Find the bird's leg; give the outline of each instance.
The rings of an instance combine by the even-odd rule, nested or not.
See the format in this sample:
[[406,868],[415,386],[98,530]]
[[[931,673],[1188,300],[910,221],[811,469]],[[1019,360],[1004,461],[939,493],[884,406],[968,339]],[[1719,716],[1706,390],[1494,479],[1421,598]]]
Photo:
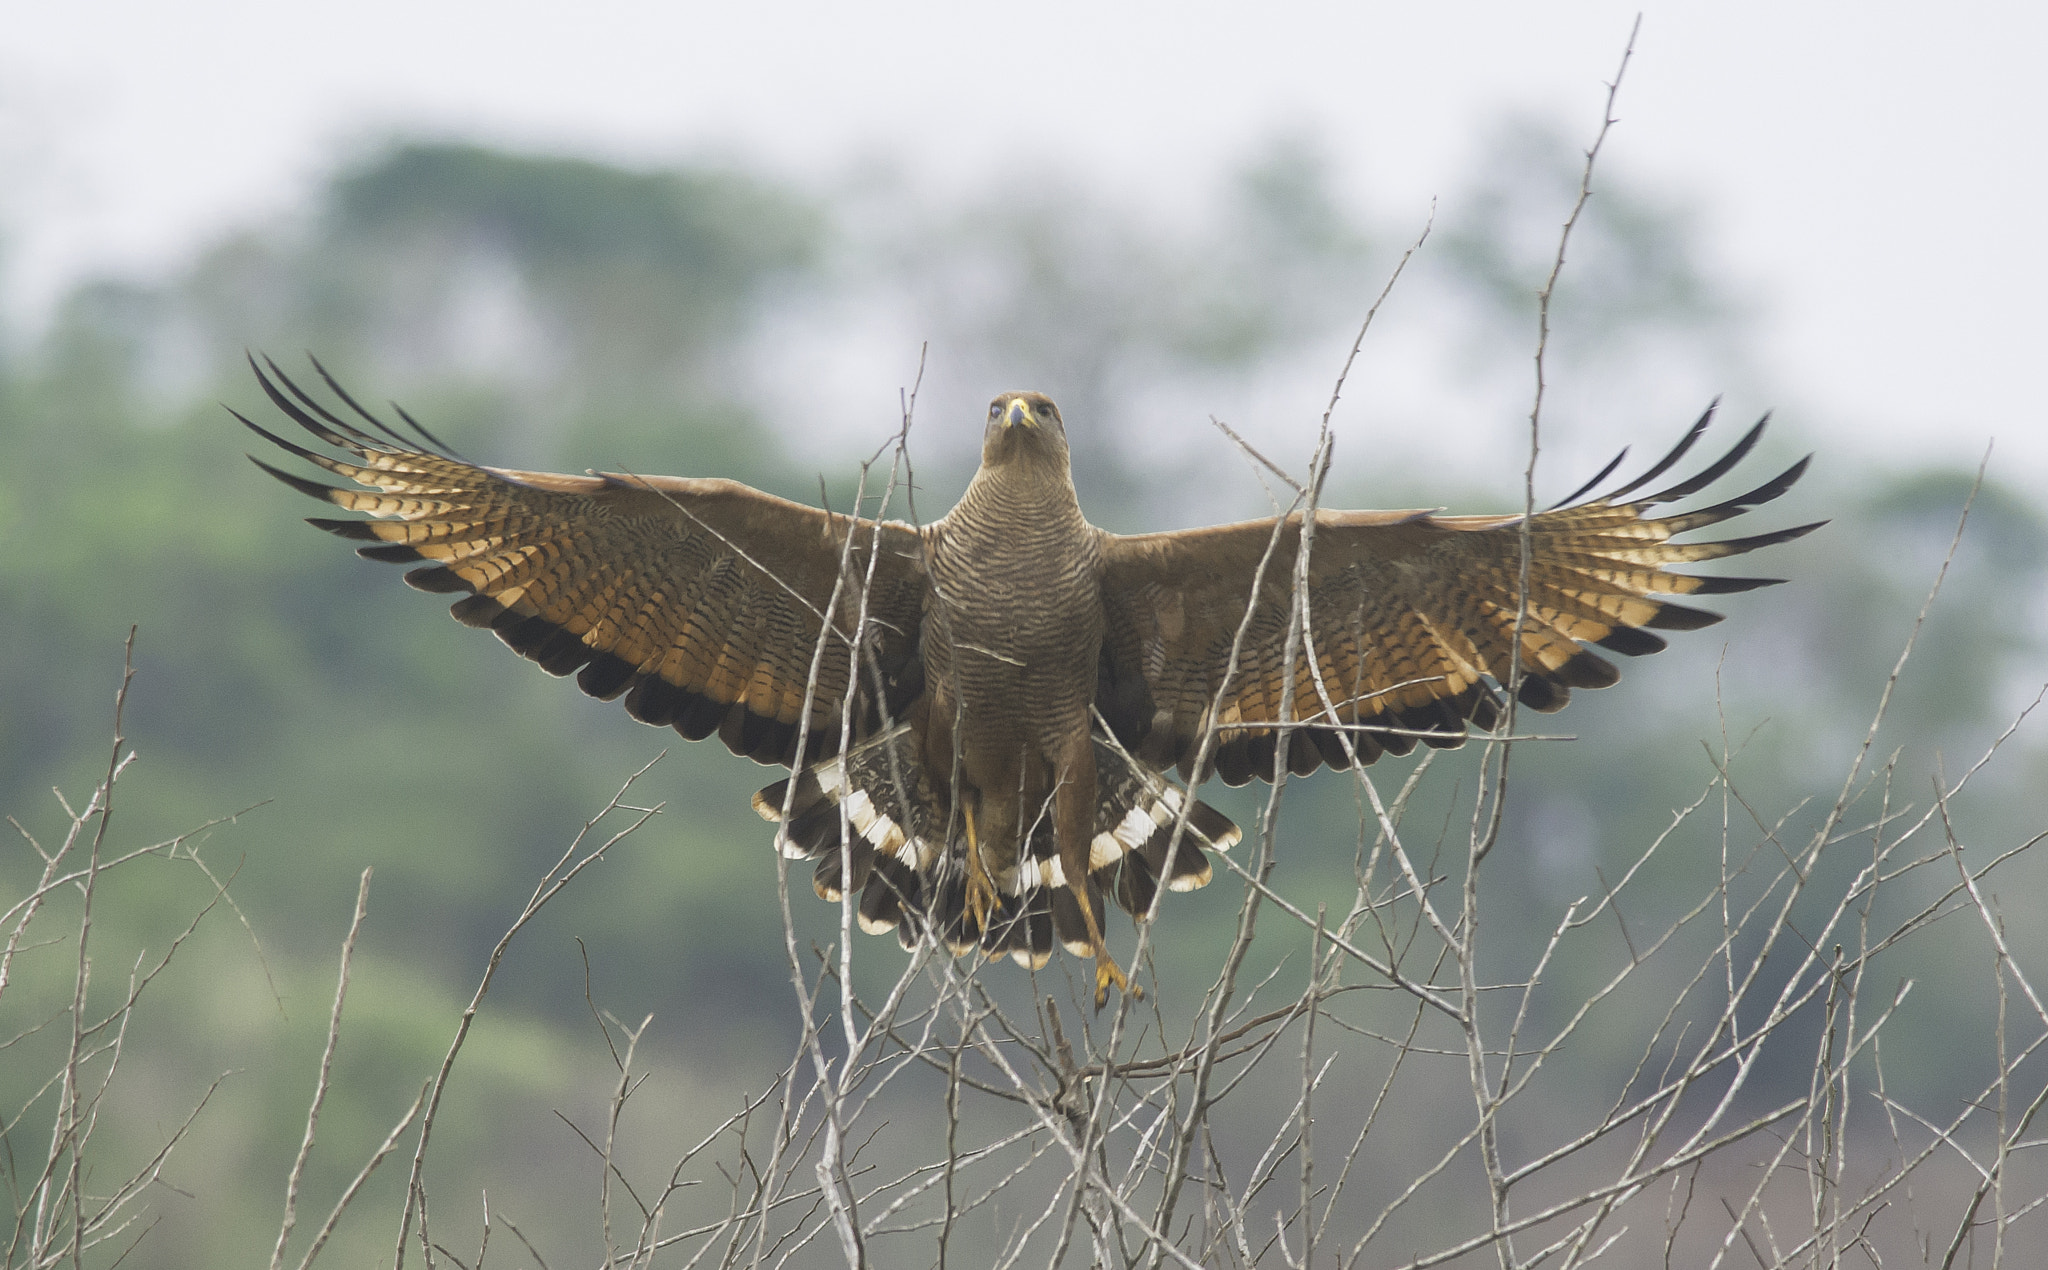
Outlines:
[[977,935],[986,929],[988,914],[996,908],[997,898],[994,884],[983,861],[973,810],[974,802],[971,797],[962,801],[967,840],[966,854],[967,872],[965,891],[965,909]]
[[[1111,985],[1134,997],[1142,996],[1142,990],[1132,985],[1109,953],[1090,899],[1085,872],[1078,881],[1069,871],[1068,887],[1076,899],[1083,914],[1096,968],[1096,985],[1095,1006],[1099,1011],[1106,1002],[1108,989]],[[1080,867],[1086,869],[1086,847],[1084,843]],[[1067,868],[1066,852],[1062,850],[1062,869]]]
[[1096,969],[1096,1009],[1104,1006],[1110,985],[1133,997],[1141,995],[1109,954],[1090,895],[1089,876],[1097,790],[1092,737],[1085,728],[1079,732],[1078,756],[1070,752],[1070,761],[1062,766],[1055,792],[1054,821],[1055,834],[1066,884],[1081,908]]

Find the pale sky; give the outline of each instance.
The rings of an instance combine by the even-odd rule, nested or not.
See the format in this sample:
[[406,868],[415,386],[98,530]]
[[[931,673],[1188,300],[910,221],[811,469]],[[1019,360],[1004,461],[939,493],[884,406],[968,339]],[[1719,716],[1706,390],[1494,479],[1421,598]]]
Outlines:
[[570,150],[642,162],[724,156],[811,179],[887,154],[939,187],[1000,180],[1018,157],[1044,156],[1137,199],[1172,204],[1278,132],[1308,132],[1325,144],[1345,182],[1382,214],[1412,207],[1417,222],[1469,161],[1484,123],[1514,109],[1590,130],[1638,6],[1645,20],[1610,145],[1630,173],[1700,204],[1711,257],[1764,303],[1766,366],[1820,436],[1904,463],[1935,456],[1972,463],[1993,434],[2008,478],[2048,479],[2048,411],[2040,385],[2048,301],[2048,8],[2025,4],[1604,3],[1335,4],[1077,3],[652,4],[357,0],[350,3],[76,0],[12,6],[0,33],[0,206],[12,292],[32,308],[82,272],[166,269],[220,230],[297,207],[346,149],[403,129]]

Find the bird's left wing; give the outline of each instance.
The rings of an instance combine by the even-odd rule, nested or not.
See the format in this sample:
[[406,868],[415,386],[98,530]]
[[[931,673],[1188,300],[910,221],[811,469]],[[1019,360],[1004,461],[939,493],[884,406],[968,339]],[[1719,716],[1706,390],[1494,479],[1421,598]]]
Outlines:
[[[1425,512],[1321,511],[1310,542],[1304,622],[1291,663],[1287,655],[1302,516],[1140,536],[1105,535],[1105,682],[1097,697],[1113,729],[1154,766],[1178,765],[1189,776],[1207,730],[1215,728],[1208,766],[1232,785],[1274,774],[1276,755],[1296,774],[1410,751],[1418,740],[1440,746],[1461,744],[1468,725],[1493,728],[1500,700],[1492,685],[1511,678],[1521,579],[1522,516],[1443,516]],[[1520,625],[1520,701],[1539,712],[1562,708],[1573,687],[1604,687],[1619,678],[1614,666],[1582,643],[1636,656],[1665,647],[1653,629],[1694,629],[1720,620],[1719,615],[1654,597],[1744,591],[1778,579],[1704,577],[1672,572],[1668,566],[1731,556],[1801,536],[1817,523],[1744,538],[1684,543],[1674,537],[1726,520],[1784,493],[1804,471],[1805,460],[1757,488],[1700,510],[1654,517],[1652,509],[1700,491],[1730,470],[1756,444],[1763,422],[1706,471],[1654,494],[1623,500],[1681,458],[1706,427],[1711,410],[1651,472],[1606,495],[1540,512],[1529,523],[1528,604]]]
[[[858,740],[921,693],[921,667],[915,653],[924,596],[922,546],[912,526],[831,515],[730,481],[611,474],[563,475],[483,467],[452,456],[416,423],[417,442],[376,420],[329,379],[328,385],[375,434],[339,416],[270,365],[256,372],[274,405],[343,458],[298,446],[243,418],[248,427],[293,455],[363,488],[322,485],[254,460],[279,480],[322,501],[372,516],[366,520],[311,519],[318,528],[369,544],[359,554],[378,560],[424,562],[405,576],[419,590],[466,594],[451,610],[463,624],[485,628],[554,675],[576,674],[584,692],[607,701],[622,696],[629,714],[696,739],[717,732],[732,750],[764,762],[792,764],[807,695],[810,701],[809,757],[838,751],[845,718]],[[862,631],[861,671],[854,675],[853,635]]]

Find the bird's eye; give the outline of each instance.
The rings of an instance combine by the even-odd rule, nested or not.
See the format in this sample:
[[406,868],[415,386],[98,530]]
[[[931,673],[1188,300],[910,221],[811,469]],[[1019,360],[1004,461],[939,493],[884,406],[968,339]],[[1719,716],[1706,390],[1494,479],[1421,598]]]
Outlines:
[[1003,411],[1003,406],[1001,402],[991,404],[989,412],[989,417],[991,421],[997,420],[1001,415]]

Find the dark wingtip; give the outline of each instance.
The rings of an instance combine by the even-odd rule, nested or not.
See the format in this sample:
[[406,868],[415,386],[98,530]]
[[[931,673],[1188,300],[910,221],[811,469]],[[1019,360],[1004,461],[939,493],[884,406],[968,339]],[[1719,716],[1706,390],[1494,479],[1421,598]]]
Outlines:
[[251,352],[247,356],[251,368],[265,394],[279,410],[309,433],[330,444],[347,447],[350,440],[327,425],[341,423],[329,416],[267,355],[259,362]]
[[451,605],[450,612],[452,617],[460,623],[471,628],[488,630],[494,629],[507,614],[507,610],[495,600],[485,595],[471,594]]
[[[358,402],[314,354],[309,350],[306,356],[321,379],[342,403],[381,434],[402,447],[409,448],[416,444],[415,440],[400,433]],[[455,452],[393,402],[393,408],[431,449],[446,457],[458,457]]]
[[1771,417],[1767,412],[1726,454],[1692,477],[1651,495],[1645,496],[1641,501],[1654,504],[1673,501],[1687,496],[1713,483],[1739,463],[1754,447],[1764,433]]
[[346,520],[317,517],[308,517],[305,522],[324,531],[346,539],[375,542],[381,541],[372,527],[375,522],[355,519]]
[[1599,646],[1626,656],[1641,656],[1655,653],[1667,647],[1667,641],[1641,628],[1629,627],[1616,627],[1605,636],[1595,641]]
[[1787,579],[1773,578],[1678,575],[1692,576],[1698,584],[1685,594],[1693,595],[1731,594],[1784,584]]
[[467,462],[461,453],[445,442],[394,400],[390,405],[401,419],[432,446],[448,457]]
[[1552,713],[1563,708],[1569,701],[1570,689],[1541,674],[1529,674],[1523,678],[1515,695],[1522,705],[1542,713]]
[[1555,670],[1544,673],[1564,687],[1596,689],[1614,685],[1621,676],[1612,663],[1582,648]]
[[1628,447],[1624,447],[1621,451],[1590,479],[1581,486],[1552,505],[1545,510],[1555,510],[1574,504],[1606,480],[1627,457],[1630,451]]
[[1647,628],[1684,631],[1700,629],[1724,621],[1724,615],[1675,603],[1665,602],[1659,608],[1656,614],[1643,624]]
[[1673,448],[1649,469],[1627,484],[1602,496],[1609,501],[1616,501],[1656,479],[1682,458],[1706,431],[1717,412],[1721,397],[1716,396]]
[[1746,508],[1757,506],[1770,502],[1781,496],[1800,480],[1809,468],[1813,455],[1809,454],[1798,460],[1777,476],[1754,489],[1729,501],[1730,505]]
[[404,582],[416,589],[432,593],[449,593],[474,591],[473,587],[445,565],[434,565],[408,571],[404,576]]
[[1674,518],[1674,523],[1682,523],[1685,529],[1696,528],[1721,521],[1775,500],[1783,495],[1803,476],[1813,456],[1809,454],[1761,485],[1709,507]]
[[244,416],[230,407],[226,407],[232,415],[251,431],[277,447],[300,458],[315,462],[319,462],[319,457],[312,451],[272,432]]
[[250,461],[277,480],[298,491],[323,502],[335,503],[337,495],[344,493],[340,489],[315,482],[282,470],[252,455],[247,455]]
[[1777,540],[1782,541],[1789,541],[1806,535],[1828,525],[1832,521],[1824,519],[1781,531],[1784,536]]
[[1727,548],[1726,555],[1740,554],[1760,548],[1798,539],[1830,523],[1827,519],[1781,530],[1740,538],[1724,540],[1714,545]]

